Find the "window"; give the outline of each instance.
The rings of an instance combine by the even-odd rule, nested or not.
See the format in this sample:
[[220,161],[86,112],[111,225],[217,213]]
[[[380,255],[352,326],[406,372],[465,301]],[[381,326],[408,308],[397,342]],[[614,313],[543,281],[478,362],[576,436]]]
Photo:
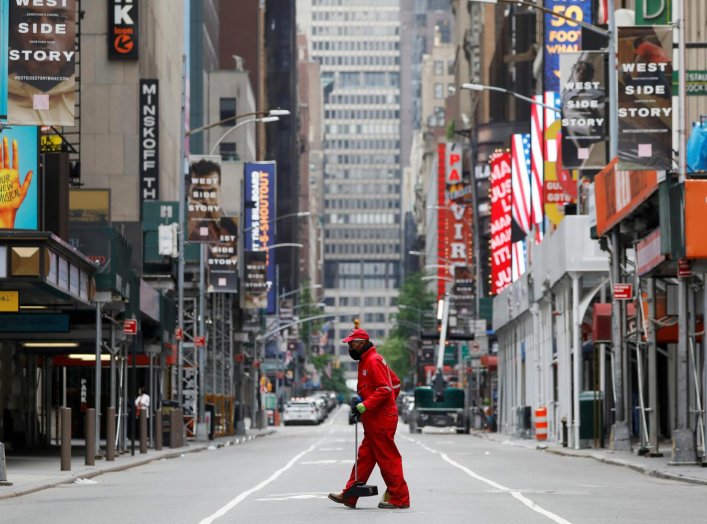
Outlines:
[[240,160],[237,151],[237,146],[235,142],[222,142],[219,146],[219,153],[221,156],[223,161],[236,161]]
[[221,121],[228,119],[230,120],[221,124],[221,126],[226,127],[232,127],[234,124],[234,118],[236,115],[236,98],[220,98],[219,103],[220,110],[219,119]]
[[444,97],[444,84],[439,83],[435,83],[434,86],[434,98],[437,99],[443,99]]
[[444,73],[444,61],[439,60],[435,60],[434,63],[434,74],[437,75],[443,75]]

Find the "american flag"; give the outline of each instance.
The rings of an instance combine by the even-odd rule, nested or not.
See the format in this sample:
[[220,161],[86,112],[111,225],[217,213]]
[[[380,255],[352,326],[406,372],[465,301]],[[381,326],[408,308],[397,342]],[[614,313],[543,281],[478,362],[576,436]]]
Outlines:
[[[544,216],[543,211],[544,198],[543,191],[544,172],[543,135],[544,131],[543,122],[544,110],[542,106],[535,104],[531,104],[531,204],[532,211],[531,216],[531,221],[536,227],[536,232],[535,239],[537,244],[542,240],[543,230],[543,220]],[[534,95],[534,101],[541,103],[543,99],[542,95]]]
[[[557,142],[556,137],[552,137],[552,139],[547,139],[544,141],[545,145],[545,160],[549,162],[556,162],[559,144]],[[559,92],[547,91],[545,94],[545,104],[552,107],[560,108],[561,101]],[[559,113],[549,109],[545,109],[544,128],[546,132],[550,127],[558,118]]]
[[519,241],[512,244],[512,253],[511,276],[512,281],[514,282],[520,278],[526,271],[526,260],[525,241]]
[[531,199],[530,176],[531,169],[530,152],[530,134],[512,134],[511,158],[512,178],[512,217],[523,233],[528,233],[531,228]]

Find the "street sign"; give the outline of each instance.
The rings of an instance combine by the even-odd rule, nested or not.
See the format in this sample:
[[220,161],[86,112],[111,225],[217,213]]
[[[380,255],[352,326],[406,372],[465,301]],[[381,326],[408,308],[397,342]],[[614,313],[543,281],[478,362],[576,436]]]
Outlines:
[[614,283],[613,288],[613,296],[615,300],[631,300],[633,297],[633,291],[632,284],[626,283]]
[[678,277],[683,278],[688,278],[692,276],[691,265],[689,259],[680,258],[682,259],[678,259]]
[[202,347],[206,346],[206,341],[205,336],[195,336],[194,339],[194,345],[198,347]]
[[124,321],[123,328],[123,333],[127,335],[136,335],[137,333],[137,320],[133,319],[127,319]]

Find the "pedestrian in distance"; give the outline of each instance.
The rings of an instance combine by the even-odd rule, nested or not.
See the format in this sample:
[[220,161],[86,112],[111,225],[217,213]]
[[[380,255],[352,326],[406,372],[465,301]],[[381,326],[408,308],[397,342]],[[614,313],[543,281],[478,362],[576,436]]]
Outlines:
[[358,480],[353,469],[344,489],[339,493],[330,493],[328,497],[333,501],[355,509],[357,499],[353,497],[343,497],[347,490],[352,487],[357,480],[365,484],[377,463],[387,488],[384,498],[377,506],[382,509],[400,509],[409,508],[410,504],[408,487],[403,475],[402,459],[394,440],[398,419],[396,399],[400,391],[400,380],[378,353],[367,332],[357,327],[342,342],[348,344],[350,357],[359,362],[357,391],[360,398],[355,405],[364,429],[364,438],[358,450]]
[[141,410],[146,410],[146,415],[149,419],[150,396],[146,392],[145,387],[139,388],[139,393],[135,401],[136,417],[139,418]]

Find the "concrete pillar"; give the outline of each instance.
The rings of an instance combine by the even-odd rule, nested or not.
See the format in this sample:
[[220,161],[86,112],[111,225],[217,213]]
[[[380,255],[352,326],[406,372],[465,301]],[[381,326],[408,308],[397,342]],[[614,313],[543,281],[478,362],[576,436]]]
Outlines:
[[7,476],[6,464],[4,447],[4,443],[0,442],[0,486],[8,486],[12,485],[12,482],[9,482]]
[[115,407],[108,407],[106,410],[106,461],[114,461],[116,448],[115,447],[115,440],[116,426],[115,411]]
[[146,454],[148,445],[148,436],[147,413],[147,409],[141,409],[139,419],[139,450],[141,454]]
[[153,422],[154,445],[154,449],[158,451],[162,449],[163,445],[162,410],[158,408],[155,412],[155,416]]
[[71,408],[61,407],[61,452],[60,457],[61,471],[71,471],[71,437],[72,433],[71,426]]
[[182,446],[182,432],[183,418],[181,410],[177,409],[173,409],[170,414],[170,444],[169,444],[171,448],[177,448]]
[[95,409],[91,408],[86,410],[85,419],[85,465],[89,465],[91,466],[95,465],[95,457],[96,453],[95,440],[96,429],[95,422]]

